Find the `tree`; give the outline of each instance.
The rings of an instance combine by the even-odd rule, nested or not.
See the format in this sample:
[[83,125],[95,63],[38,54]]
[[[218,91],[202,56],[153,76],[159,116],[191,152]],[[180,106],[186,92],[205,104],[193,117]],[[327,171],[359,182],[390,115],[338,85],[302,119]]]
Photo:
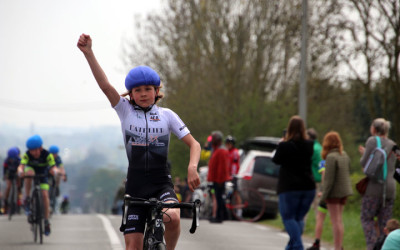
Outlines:
[[[137,28],[140,32],[137,40],[129,43],[127,49],[126,63],[129,68],[141,64],[148,64],[161,74],[166,96],[162,104],[172,109],[188,124],[192,134],[202,142],[211,131],[218,129],[227,134],[232,134],[240,141],[251,136],[261,135],[280,136],[290,116],[296,114],[297,93],[293,91],[297,85],[299,77],[301,1],[265,1],[261,0],[243,1],[174,0],[166,2],[165,10],[161,13],[148,16],[146,22],[137,19]],[[329,23],[328,17],[337,10],[334,4],[328,5],[321,1],[313,1],[310,8],[310,46],[312,53],[310,60],[310,69],[311,79],[328,84],[334,83],[337,63],[331,49],[331,40],[326,39],[327,34],[324,30]],[[181,157],[185,146],[172,140],[171,145],[174,149],[170,151],[173,165],[183,166],[187,161]]]
[[[356,89],[360,91],[358,98],[366,100],[369,115],[373,119],[379,117],[383,117],[391,120],[395,124],[400,124],[400,113],[396,110],[400,103],[400,70],[399,66],[400,46],[400,5],[398,0],[368,0],[364,1],[350,0],[333,1],[338,3],[338,12],[331,16],[330,32],[337,35],[329,37],[334,45],[338,60],[350,75],[349,80],[349,84],[354,85],[360,85]],[[393,130],[395,140],[400,142],[400,129],[395,127]]]

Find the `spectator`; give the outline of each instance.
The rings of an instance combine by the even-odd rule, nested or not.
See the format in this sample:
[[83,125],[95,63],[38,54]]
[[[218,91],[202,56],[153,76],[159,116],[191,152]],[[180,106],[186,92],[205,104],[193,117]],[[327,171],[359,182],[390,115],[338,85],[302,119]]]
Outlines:
[[207,138],[207,140],[204,144],[203,148],[201,150],[200,159],[204,161],[208,161],[210,159],[212,152],[212,148],[211,143],[212,137],[210,134]]
[[[384,234],[380,236],[375,244],[374,249],[374,250],[378,250],[382,249],[383,245],[388,234],[393,231],[400,228],[400,225],[398,220],[394,219],[389,219],[391,220],[388,220],[384,229]],[[398,245],[398,247],[394,249],[400,249]]]
[[[182,187],[181,192],[182,198],[182,202],[191,202],[192,200],[192,196],[193,192],[190,190],[189,185],[187,181],[187,178],[185,178],[184,186],[183,184]],[[186,218],[192,218],[192,213],[190,210],[186,209],[182,209],[181,212],[181,217]]]
[[277,164],[281,165],[279,175],[277,192],[279,196],[279,209],[282,220],[286,230],[290,238],[286,249],[303,249],[303,245],[301,237],[304,227],[304,218],[310,207],[315,195],[315,184],[311,168],[311,163],[313,152],[313,141],[308,140],[304,123],[302,119],[298,116],[293,116],[290,120],[287,128],[287,132],[283,141],[279,143],[274,156],[272,160]]
[[[310,140],[314,141],[313,149],[314,151],[312,157],[312,163],[311,167],[313,176],[316,183],[316,188],[317,192],[321,190],[322,189],[321,184],[321,174],[319,171],[319,165],[322,159],[321,158],[322,145],[319,143],[317,139],[318,135],[315,129],[314,128],[310,128],[308,129],[307,130],[307,134]],[[316,210],[319,203],[319,199],[318,195],[316,195],[313,202],[313,208]]]
[[212,183],[213,189],[215,193],[216,202],[216,206],[213,206],[212,217],[209,222],[216,223],[221,223],[225,216],[225,201],[223,200],[223,196],[225,192],[225,182],[229,180],[230,176],[229,175],[228,164],[229,158],[228,151],[221,147],[222,143],[223,136],[220,131],[216,131],[212,133],[212,144],[213,152],[210,159],[209,163],[209,167],[207,180]]
[[389,233],[382,247],[382,250],[396,250],[400,249],[400,229],[397,229]]
[[[365,149],[363,146],[359,146],[359,151],[362,156],[360,160],[361,166],[364,168],[369,158],[371,153],[377,146],[377,141],[375,136],[379,136],[381,141],[381,145],[388,155],[387,162],[387,178],[385,183],[381,183],[370,179],[365,193],[362,199],[361,212],[361,223],[363,228],[368,250],[373,249],[374,245],[377,240],[378,236],[384,234],[383,230],[388,220],[392,217],[392,212],[394,203],[396,188],[395,180],[391,177],[394,175],[396,159],[395,155],[390,153],[395,143],[390,139],[388,137],[390,126],[390,122],[382,118],[378,118],[373,121],[370,128],[370,132],[372,136],[368,138],[365,144]],[[383,200],[384,184],[386,185],[386,198],[384,203]],[[379,229],[376,229],[374,225],[375,223],[374,218],[376,215]]]
[[179,202],[182,202],[183,201],[182,196],[183,186],[182,184],[179,176],[176,176],[174,179],[174,189],[177,196]]
[[322,158],[326,161],[322,194],[321,201],[326,202],[332,223],[335,249],[336,250],[342,249],[342,246],[344,231],[342,216],[343,210],[348,196],[352,195],[352,190],[350,176],[350,159],[344,150],[340,136],[337,132],[331,131],[325,135],[323,142]]
[[[322,201],[321,203],[320,201],[316,212],[315,234],[315,240],[312,246],[306,249],[309,250],[319,250],[320,248],[320,240],[322,235],[323,229],[323,225],[326,215],[327,211],[327,207],[326,202]],[[326,161],[322,160],[319,165],[319,172],[321,175],[321,185],[323,184],[325,168],[325,162]],[[320,191],[319,190],[317,196],[320,197],[322,196],[322,192]]]
[[112,214],[122,214],[124,200],[125,190],[126,179],[124,178],[117,190],[117,191],[114,197],[112,209]]

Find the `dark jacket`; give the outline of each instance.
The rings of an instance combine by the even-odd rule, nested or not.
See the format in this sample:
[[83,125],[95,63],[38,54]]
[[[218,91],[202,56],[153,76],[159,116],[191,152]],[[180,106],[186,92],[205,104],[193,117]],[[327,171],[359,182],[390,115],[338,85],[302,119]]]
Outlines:
[[279,193],[291,191],[310,190],[315,189],[315,184],[311,168],[311,161],[313,153],[313,141],[307,140],[296,141],[290,140],[279,143],[274,156],[272,160],[281,166],[280,168],[277,192]]

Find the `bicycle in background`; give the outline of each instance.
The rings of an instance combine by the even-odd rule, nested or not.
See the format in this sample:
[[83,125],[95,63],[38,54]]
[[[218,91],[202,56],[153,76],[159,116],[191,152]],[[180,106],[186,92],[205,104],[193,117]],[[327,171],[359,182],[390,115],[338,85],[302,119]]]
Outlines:
[[18,190],[17,177],[18,179],[16,172],[11,172],[10,170],[9,174],[11,181],[11,185],[9,194],[8,199],[8,219],[11,220],[13,215],[17,213],[19,211],[18,200]]
[[263,196],[258,190],[251,188],[244,188],[240,190],[233,190],[228,193],[226,201],[226,206],[232,216],[236,219],[240,221],[253,222],[260,220],[264,214],[266,208],[266,204]]
[[178,208],[183,209],[192,209],[192,218],[193,218],[191,227],[189,231],[192,235],[196,230],[199,225],[199,219],[200,199],[193,202],[173,203],[167,203],[160,201],[155,198],[146,199],[136,198],[132,197],[128,195],[125,195],[124,200],[124,206],[123,225],[126,225],[128,208],[129,206],[144,207],[150,208],[147,216],[144,236],[143,249],[148,250],[165,250],[166,246],[164,240],[164,228],[163,215],[167,212],[162,209]]

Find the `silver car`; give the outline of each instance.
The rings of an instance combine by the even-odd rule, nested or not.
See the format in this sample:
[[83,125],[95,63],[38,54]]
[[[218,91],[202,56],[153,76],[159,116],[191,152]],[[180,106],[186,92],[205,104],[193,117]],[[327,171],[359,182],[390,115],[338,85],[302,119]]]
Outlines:
[[240,192],[245,192],[250,189],[259,191],[264,199],[265,203],[265,208],[264,215],[275,218],[278,212],[278,202],[277,189],[278,177],[280,166],[272,162],[273,152],[269,152],[256,150],[250,150],[245,153],[247,154],[242,154],[240,169],[238,175],[238,180],[237,187]]

